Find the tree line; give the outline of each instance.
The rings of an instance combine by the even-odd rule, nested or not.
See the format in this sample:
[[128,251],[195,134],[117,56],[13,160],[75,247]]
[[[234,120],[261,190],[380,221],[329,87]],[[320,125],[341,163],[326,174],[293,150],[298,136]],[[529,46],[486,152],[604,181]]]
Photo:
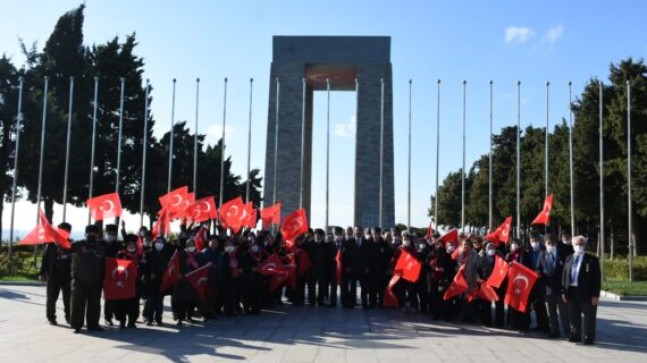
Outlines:
[[[573,135],[575,234],[585,234],[597,242],[600,229],[600,207],[599,126],[600,92],[602,92],[603,144],[604,219],[606,250],[622,254],[628,253],[627,122],[627,81],[630,85],[632,161],[631,169],[633,218],[634,252],[637,256],[645,247],[644,237],[647,231],[647,67],[642,59],[636,61],[629,58],[610,65],[608,79],[603,81],[597,78],[589,79],[582,94],[575,98],[571,106],[573,114]],[[520,200],[521,227],[526,233],[531,229],[530,223],[542,209],[545,196],[545,146],[547,141],[549,149],[548,163],[549,167],[548,193],[555,193],[550,223],[546,230],[555,233],[571,229],[569,153],[569,126],[563,118],[548,134],[547,140],[545,127],[527,126],[520,134],[521,195]],[[519,131],[516,125],[503,128],[500,133],[492,135],[492,160],[493,218],[494,228],[509,215],[516,216],[516,138]],[[487,228],[489,221],[489,154],[483,154],[466,172],[466,202],[465,213],[466,225]],[[438,189],[438,222],[447,225],[461,225],[461,168],[447,175]],[[433,217],[436,196],[432,194],[429,215]],[[539,226],[539,231],[544,232],[543,226]]]
[[[159,209],[158,197],[167,192],[167,182],[170,129],[159,140],[152,134],[156,119],[150,112],[153,97],[149,96],[149,117],[148,128],[144,130],[146,88],[142,78],[145,67],[144,59],[136,54],[137,42],[135,32],[120,40],[117,36],[101,44],[85,45],[83,41],[84,4],[60,17],[41,52],[35,43],[29,46],[21,42],[26,61],[24,65],[17,66],[4,54],[0,59],[0,184],[5,201],[11,201],[14,166],[16,135],[20,131],[19,162],[17,184],[24,195],[18,194],[18,198],[35,202],[37,197],[43,102],[44,76],[49,77],[42,191],[42,200],[46,216],[52,221],[54,203],[62,203],[63,193],[70,77],[74,79],[70,166],[68,186],[68,204],[83,206],[88,197],[90,174],[93,118],[94,80],[98,76],[97,126],[93,194],[98,195],[114,192],[115,188],[119,121],[121,76],[125,79],[120,193],[123,207],[132,212],[138,212],[141,193],[142,161],[144,133],[148,133],[148,146],[144,211],[153,216]],[[194,134],[188,129],[186,121],[179,121],[174,126],[173,152],[173,183],[175,187],[193,184]],[[199,133],[197,198],[209,195],[219,196],[220,180],[221,140],[214,145],[206,145],[204,135]],[[233,174],[231,156],[225,159],[224,201],[245,194],[247,177]],[[250,199],[257,208],[260,204],[261,177],[258,168],[250,171]],[[21,129],[16,131],[20,76],[24,79]],[[3,211],[0,203],[0,217]]]

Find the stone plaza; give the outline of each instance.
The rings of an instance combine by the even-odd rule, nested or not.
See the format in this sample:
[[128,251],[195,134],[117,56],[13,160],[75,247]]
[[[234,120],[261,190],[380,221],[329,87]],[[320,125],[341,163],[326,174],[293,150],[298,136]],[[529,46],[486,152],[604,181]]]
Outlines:
[[294,307],[287,305],[271,310],[264,310],[261,315],[219,319],[205,323],[188,324],[178,330],[172,320],[168,297],[165,302],[164,327],[149,327],[139,323],[137,329],[106,328],[104,332],[74,334],[64,322],[61,301],[58,306],[59,326],[50,326],[45,317],[45,287],[41,285],[16,285],[2,284],[0,288],[0,361],[5,362],[203,362],[226,361],[251,362],[461,362],[647,362],[647,302],[622,302],[603,299],[598,312],[597,339],[595,346],[577,345],[562,339],[554,340],[545,339],[538,333],[521,334],[513,331],[486,328],[474,325],[434,321],[426,315],[404,313],[398,310],[371,310],[318,307]]

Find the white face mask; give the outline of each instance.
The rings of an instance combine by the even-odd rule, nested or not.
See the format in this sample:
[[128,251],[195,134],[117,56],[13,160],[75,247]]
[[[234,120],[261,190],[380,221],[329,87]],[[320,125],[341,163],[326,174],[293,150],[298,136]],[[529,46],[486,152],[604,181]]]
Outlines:
[[546,251],[549,253],[553,253],[555,250],[555,246],[553,245],[546,245]]
[[193,246],[188,247],[186,248],[187,252],[191,253],[195,252],[196,248]]
[[231,253],[234,252],[234,248],[235,250],[234,246],[230,245],[228,246],[226,246],[225,250],[227,253]]
[[260,252],[259,251],[259,247],[258,245],[254,245],[251,247],[251,251],[254,253]]
[[161,251],[164,247],[164,243],[160,242],[156,242],[154,245],[154,246],[157,251]]
[[511,245],[511,251],[517,251],[519,248],[519,244],[515,243],[514,243],[512,244]]
[[134,253],[136,251],[136,247],[127,247],[127,251],[130,253]]
[[531,246],[534,251],[535,249],[535,251],[539,249],[539,242],[531,242]]
[[487,255],[490,256],[494,256],[496,252],[495,250],[490,249],[488,250],[487,251]]
[[455,246],[451,245],[448,245],[447,248],[447,252],[450,253],[454,252],[455,250]]
[[406,248],[410,247],[411,243],[410,241],[406,240],[403,242],[403,246]]
[[581,255],[585,253],[585,247],[582,245],[574,245],[574,252],[579,255]]
[[562,240],[564,244],[569,245],[571,245],[572,242],[571,239],[568,239],[566,238]]

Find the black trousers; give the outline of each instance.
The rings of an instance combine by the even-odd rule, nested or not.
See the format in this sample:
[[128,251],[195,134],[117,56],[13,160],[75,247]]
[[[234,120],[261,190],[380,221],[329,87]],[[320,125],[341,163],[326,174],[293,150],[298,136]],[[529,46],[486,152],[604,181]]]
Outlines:
[[330,305],[332,306],[336,306],[337,302],[338,281],[337,280],[336,268],[332,268],[334,269],[329,269],[327,276],[326,287],[326,295],[328,296]]
[[139,297],[135,297],[130,299],[117,300],[113,300],[114,313],[117,320],[124,324],[127,320],[129,324],[134,324],[139,316]]
[[242,289],[242,301],[245,312],[250,313],[259,313],[261,310],[262,300],[261,302],[262,286],[261,278],[257,276],[248,276],[244,278],[245,282]]
[[241,279],[238,277],[233,277],[229,276],[224,278],[223,285],[223,294],[224,312],[229,315],[238,313],[240,309],[241,293]]
[[[557,336],[563,331],[564,336],[568,337],[570,334],[570,325],[568,312],[568,308],[559,294],[553,292],[551,295],[546,295],[545,298],[546,310],[547,310],[550,334]],[[561,321],[561,331],[560,328],[560,319]]]
[[362,307],[366,308],[369,307],[369,302],[371,294],[371,287],[372,289],[370,276],[371,275],[364,273],[360,279],[360,285],[361,291],[360,289],[361,301]]
[[316,303],[320,305],[324,304],[326,295],[328,294],[328,276],[327,271],[323,270],[312,270],[307,282],[308,290],[308,301],[310,305],[314,305],[316,301]]
[[56,321],[56,303],[62,290],[63,296],[63,302],[66,322],[70,320],[70,306],[71,284],[71,278],[49,277],[47,281],[46,316],[49,321]]
[[582,334],[582,316],[584,316],[584,341],[594,342],[596,335],[596,324],[597,306],[592,305],[590,299],[580,299],[578,288],[569,287],[567,296],[568,300],[568,306],[570,322],[570,338],[577,340],[581,340]]
[[342,282],[340,287],[341,293],[341,301],[342,305],[347,307],[351,307],[356,305],[357,287],[357,283],[358,279],[351,274],[343,273],[342,276]]
[[99,327],[99,321],[101,310],[101,297],[102,281],[83,281],[73,280],[71,286],[71,327],[74,329],[80,329],[84,324],[84,318],[88,328]]
[[163,295],[158,292],[152,292],[148,294],[147,300],[145,300],[143,313],[144,319],[151,322],[153,321],[160,322],[162,321],[163,307]]

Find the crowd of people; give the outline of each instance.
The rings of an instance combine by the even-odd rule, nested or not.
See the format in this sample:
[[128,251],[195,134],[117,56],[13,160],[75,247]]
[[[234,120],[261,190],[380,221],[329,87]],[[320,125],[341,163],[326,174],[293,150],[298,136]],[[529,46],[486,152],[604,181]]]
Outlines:
[[[248,230],[237,234],[224,232],[206,235],[204,226],[183,226],[178,236],[168,240],[163,236],[154,236],[144,226],[135,234],[126,233],[123,223],[120,242],[117,224],[107,224],[103,231],[96,225],[86,226],[84,239],[72,242],[70,250],[50,242],[44,250],[40,275],[42,281],[47,281],[47,300],[46,315],[50,324],[57,325],[56,302],[62,290],[65,320],[77,334],[84,325],[91,331],[100,331],[102,289],[106,275],[105,265],[108,258],[132,261],[137,272],[135,296],[124,299],[105,299],[103,317],[107,326],[118,324],[120,328],[136,328],[143,299],[142,319],[146,325],[163,325],[163,301],[169,295],[175,323],[178,327],[198,319],[260,314],[263,309],[283,304],[370,309],[383,308],[389,290],[396,296],[398,308],[406,312],[427,315],[432,319],[482,324],[489,327],[512,329],[523,332],[538,330],[550,338],[563,337],[573,342],[594,343],[596,311],[600,289],[600,272],[597,258],[585,252],[586,239],[581,236],[572,237],[564,233],[559,240],[548,234],[532,233],[527,244],[513,238],[507,243],[493,243],[475,235],[460,235],[457,240],[440,241],[439,236],[415,236],[408,231],[335,227],[328,236],[323,229],[310,230],[292,242],[266,230],[254,232]],[[503,297],[507,288],[506,280],[495,290],[499,300],[467,299],[468,293],[447,299],[442,298],[461,267],[470,289],[490,278],[498,255],[508,263],[517,262],[535,271],[539,277],[530,294],[528,309],[524,312],[505,307]],[[416,281],[401,280],[387,289],[398,259],[405,251],[420,262],[421,270]],[[275,280],[275,275],[264,273],[264,264],[269,258],[278,258],[284,266],[293,266],[291,278]],[[205,290],[201,291],[186,276],[201,268],[207,269]],[[175,266],[179,267],[179,277],[170,286],[164,278]],[[62,223],[58,228],[71,231],[70,224]]]

